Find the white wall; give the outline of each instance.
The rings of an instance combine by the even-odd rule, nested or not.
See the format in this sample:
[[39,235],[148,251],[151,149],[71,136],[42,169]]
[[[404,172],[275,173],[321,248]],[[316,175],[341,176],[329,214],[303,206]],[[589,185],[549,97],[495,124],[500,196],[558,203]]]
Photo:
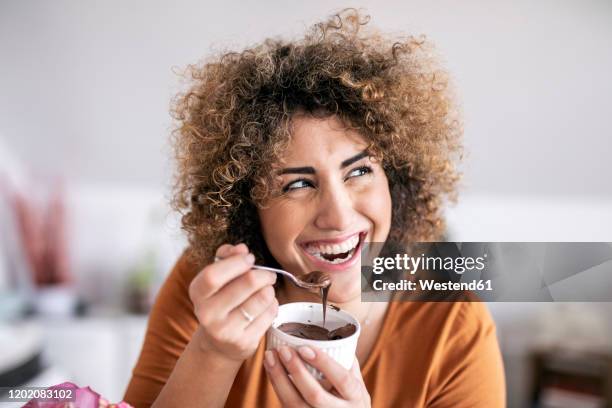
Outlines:
[[[465,191],[458,207],[449,211],[449,224],[456,240],[491,241],[610,241],[612,185],[608,178],[612,171],[611,82],[608,75],[612,70],[612,1],[598,0],[436,1],[370,1],[246,2],[179,0],[171,2],[151,1],[3,0],[0,4],[0,141],[28,167],[45,175],[61,174],[69,180],[69,202],[72,212],[73,265],[83,282],[99,282],[111,277],[119,281],[147,244],[148,210],[163,209],[171,170],[167,140],[171,123],[168,113],[170,99],[181,87],[172,69],[198,60],[214,49],[237,48],[275,34],[296,34],[330,12],[349,5],[367,7],[374,24],[390,32],[425,33],[435,41],[455,79],[463,101],[466,125]],[[492,306],[506,354],[517,358],[508,360],[510,406],[518,406],[526,394],[524,357],[534,338],[524,324],[542,314],[546,305],[496,304]],[[180,250],[181,242],[172,226],[165,230],[164,271]],[[610,305],[589,304],[590,314],[599,320],[609,315]],[[117,399],[119,388],[108,395]]]
[[171,121],[167,112],[171,96],[181,87],[171,67],[182,67],[206,55],[212,49],[233,48],[259,41],[267,36],[302,32],[304,27],[338,9],[350,5],[367,7],[373,23],[389,32],[427,33],[437,44],[453,74],[464,102],[466,122],[466,191],[481,193],[504,193],[612,195],[612,185],[605,175],[612,174],[611,148],[612,84],[607,74],[612,71],[612,3],[604,0],[488,1],[343,1],[313,0],[306,2],[257,2],[180,0],[171,3],[159,1],[35,1],[5,0],[0,3],[0,137],[35,169],[63,173],[78,181],[138,184],[165,188],[170,174],[166,141]]

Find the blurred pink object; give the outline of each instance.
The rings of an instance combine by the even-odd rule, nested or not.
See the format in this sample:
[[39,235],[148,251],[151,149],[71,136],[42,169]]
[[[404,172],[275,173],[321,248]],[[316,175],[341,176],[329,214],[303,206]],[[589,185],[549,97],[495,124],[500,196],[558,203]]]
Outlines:
[[67,240],[66,233],[66,210],[64,200],[64,191],[61,183],[56,183],[50,194],[42,203],[35,199],[34,194],[26,194],[17,190],[10,191],[14,213],[20,232],[22,245],[29,262],[35,284],[39,287],[50,285],[66,285],[72,283],[72,277],[69,269]]
[[50,402],[39,401],[36,399],[30,400],[23,408],[134,408],[126,402],[121,402],[117,404],[112,404],[88,387],[79,388],[76,384],[69,382],[66,382],[47,388],[49,390],[72,390],[75,396],[74,401]]

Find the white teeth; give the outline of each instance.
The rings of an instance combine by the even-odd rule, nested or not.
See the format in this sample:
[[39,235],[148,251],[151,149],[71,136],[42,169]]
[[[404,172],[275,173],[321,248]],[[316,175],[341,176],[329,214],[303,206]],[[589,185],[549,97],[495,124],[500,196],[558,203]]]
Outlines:
[[337,258],[332,261],[329,260],[324,258],[321,254],[322,253],[314,253],[313,255],[320,260],[331,264],[338,264],[343,262],[352,257],[355,251],[355,247],[348,252],[348,253],[346,257],[342,258]]
[[[341,263],[352,256],[355,249],[359,243],[359,235],[357,234],[341,243],[337,244],[325,244],[321,245],[311,244],[306,248],[307,252],[321,260],[333,264]],[[322,254],[330,255],[341,254],[347,252],[349,252],[346,258],[340,258],[330,261],[324,258]]]

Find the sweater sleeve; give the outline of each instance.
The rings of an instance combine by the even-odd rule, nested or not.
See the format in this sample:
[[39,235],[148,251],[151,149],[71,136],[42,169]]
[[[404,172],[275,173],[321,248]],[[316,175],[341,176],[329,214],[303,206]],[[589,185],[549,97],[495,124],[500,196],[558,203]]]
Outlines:
[[503,366],[494,323],[484,303],[480,302],[457,302],[451,313],[454,314],[451,325],[446,326],[445,341],[440,342],[440,363],[433,374],[427,407],[432,408],[460,407],[487,408],[505,407],[505,382]]
[[158,396],[174,368],[175,364],[189,342],[198,325],[188,293],[189,284],[199,270],[188,262],[185,253],[178,261],[160,289],[150,314],[144,341],[139,358],[132,372],[132,376],[124,396],[124,400],[137,408],[150,407]]

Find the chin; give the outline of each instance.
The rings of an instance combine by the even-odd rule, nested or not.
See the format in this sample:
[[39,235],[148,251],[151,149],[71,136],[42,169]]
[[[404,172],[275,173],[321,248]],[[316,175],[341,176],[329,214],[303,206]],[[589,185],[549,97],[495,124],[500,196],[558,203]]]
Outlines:
[[356,300],[356,299],[361,300],[361,290],[360,277],[358,276],[348,284],[345,282],[336,282],[332,281],[332,285],[329,292],[328,297],[328,301],[334,303],[345,303]]

